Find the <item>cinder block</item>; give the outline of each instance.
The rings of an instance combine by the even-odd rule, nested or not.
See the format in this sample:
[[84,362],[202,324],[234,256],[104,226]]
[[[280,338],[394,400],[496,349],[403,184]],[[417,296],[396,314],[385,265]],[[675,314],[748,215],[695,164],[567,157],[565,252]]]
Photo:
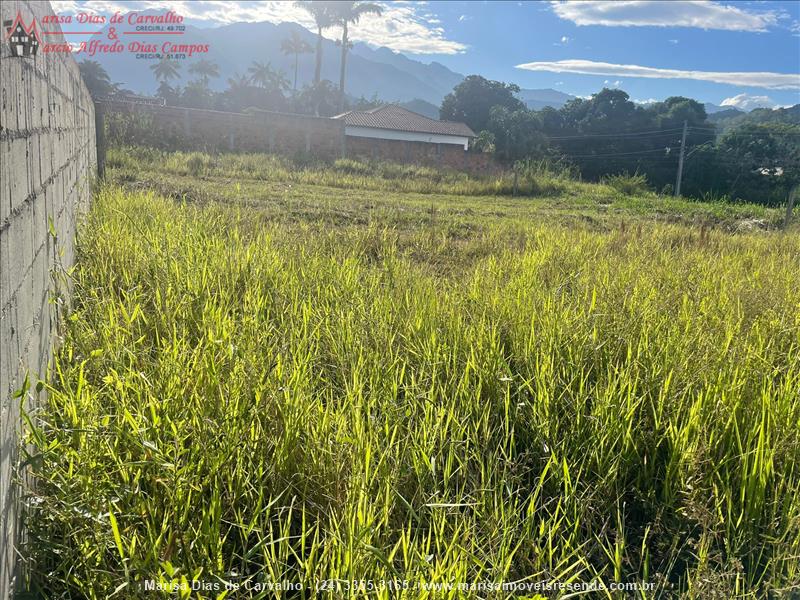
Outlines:
[[40,153],[40,134],[37,132],[31,134],[28,140],[28,172],[30,180],[29,185],[33,193],[41,188],[43,179],[42,175]]
[[[0,600],[9,597],[16,553],[14,546],[18,539],[17,494],[11,478],[18,441],[19,402],[11,399],[11,394],[21,383],[20,373],[45,374],[52,347],[52,307],[49,303],[50,271],[56,263],[55,243],[49,237],[49,216],[58,228],[59,242],[69,249],[61,259],[65,267],[71,266],[76,211],[79,204],[88,204],[90,188],[79,184],[90,176],[95,164],[93,104],[82,82],[74,56],[59,54],[40,55],[35,61],[5,60],[10,50],[3,44],[0,48],[0,92],[4,101],[0,110],[0,124],[14,139],[4,139],[0,145],[0,325],[0,473]],[[19,9],[28,23],[34,13],[39,23],[43,14],[53,14],[49,3],[7,0],[0,5],[3,20],[13,18]],[[60,127],[70,131],[54,131]]]
[[22,204],[31,192],[29,172],[29,144],[27,138],[17,138],[19,139],[10,140],[7,159],[11,167],[10,187],[11,193],[11,202],[10,209],[13,213]]
[[[5,411],[8,404],[11,400],[11,394],[15,388],[18,370],[19,358],[19,340],[17,320],[16,303],[13,297],[11,302],[0,315],[0,335],[3,342],[3,352],[0,358],[0,410]],[[0,423],[5,424],[6,420],[0,416]]]
[[[10,227],[0,231],[0,316],[2,316],[4,310],[7,309],[13,292],[13,281],[11,273],[10,238]],[[0,338],[0,344],[5,338]]]
[[5,140],[0,143],[0,150],[3,154],[3,159],[0,163],[0,230],[3,228],[4,224],[9,218],[11,210],[11,192],[10,183],[12,171],[10,161],[6,159],[6,153],[10,147],[9,141]]

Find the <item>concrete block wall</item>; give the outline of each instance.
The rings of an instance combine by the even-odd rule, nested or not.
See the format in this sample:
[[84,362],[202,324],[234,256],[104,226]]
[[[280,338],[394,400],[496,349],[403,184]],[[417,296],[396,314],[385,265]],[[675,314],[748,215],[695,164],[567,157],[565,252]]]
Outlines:
[[[3,28],[0,52],[0,600],[6,600],[19,583],[18,549],[22,534],[19,525],[23,488],[16,484],[25,477],[17,468],[21,401],[30,404],[31,394],[21,400],[11,398],[29,372],[33,388],[38,377],[46,374],[57,325],[56,305],[50,302],[55,280],[52,273],[73,266],[76,225],[82,212],[88,207],[92,174],[96,165],[94,107],[73,56],[68,53],[39,51],[34,58],[12,57]],[[18,11],[27,26],[36,18],[38,31],[42,31],[42,17],[53,12],[48,1],[3,0],[0,4],[2,22],[15,19]],[[63,35],[42,35],[42,43],[64,43]],[[45,30],[57,29],[58,25],[46,25]]]
[[436,167],[444,167],[479,174],[494,174],[501,170],[491,154],[478,152],[465,151],[461,145],[447,144],[436,144],[412,141],[392,140],[362,137],[347,136],[347,157],[376,160],[386,160],[391,162],[410,163]]
[[[333,159],[341,156],[345,124],[338,120],[257,110],[247,113],[231,113],[218,111],[116,101],[103,101],[101,106],[110,119],[117,115],[124,115],[140,119],[135,126],[122,126],[119,132],[112,131],[113,127],[109,126],[109,143],[120,141],[124,143],[148,145],[170,150],[273,152],[288,155],[305,153],[321,159]],[[114,139],[120,134],[126,137],[122,140]]]

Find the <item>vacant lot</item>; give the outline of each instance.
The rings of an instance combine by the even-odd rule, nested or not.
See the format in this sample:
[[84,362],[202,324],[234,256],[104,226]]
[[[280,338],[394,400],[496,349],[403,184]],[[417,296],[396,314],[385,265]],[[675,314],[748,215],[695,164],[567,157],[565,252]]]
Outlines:
[[[800,235],[770,229],[780,214],[759,207],[693,203],[649,196],[625,197],[611,187],[577,184],[550,174],[526,183],[528,197],[493,196],[508,191],[508,180],[476,180],[413,169],[367,174],[357,165],[298,170],[264,157],[214,157],[116,152],[109,182],[100,190],[80,238],[80,264],[74,276],[75,300],[43,412],[32,438],[39,482],[30,532],[35,579],[50,597],[146,597],[143,581],[238,581],[242,598],[246,581],[302,583],[303,592],[262,591],[257,597],[315,597],[322,581],[369,581],[379,589],[343,587],[329,596],[409,597],[507,597],[511,592],[410,590],[402,593],[379,588],[381,580],[414,583],[531,582],[649,582],[656,587],[641,597],[684,594],[701,599],[797,593],[800,573]],[[217,597],[218,592],[185,592],[184,597]]]

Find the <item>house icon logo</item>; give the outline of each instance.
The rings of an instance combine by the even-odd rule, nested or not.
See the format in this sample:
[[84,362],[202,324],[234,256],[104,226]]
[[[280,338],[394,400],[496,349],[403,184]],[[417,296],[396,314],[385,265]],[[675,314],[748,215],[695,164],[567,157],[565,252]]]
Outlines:
[[6,30],[6,39],[11,49],[11,55],[14,57],[34,57],[37,53],[40,43],[39,34],[36,28],[36,21],[34,17],[29,27],[26,26],[19,12],[18,12],[14,21],[5,21],[3,24]]

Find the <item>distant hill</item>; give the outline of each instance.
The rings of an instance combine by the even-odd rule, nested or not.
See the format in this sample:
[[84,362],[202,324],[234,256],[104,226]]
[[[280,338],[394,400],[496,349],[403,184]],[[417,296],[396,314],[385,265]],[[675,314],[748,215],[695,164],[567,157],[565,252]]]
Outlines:
[[713,112],[707,112],[708,116],[708,121],[713,122],[718,122],[735,117],[746,114],[745,112],[736,108],[730,108],[726,109]]
[[722,131],[744,125],[753,123],[757,124],[762,123],[784,123],[800,125],[800,104],[786,108],[771,109],[767,108],[758,108],[747,113],[734,109],[727,111],[715,113],[708,120],[712,122]]
[[[213,89],[222,90],[227,86],[227,79],[235,74],[245,74],[253,61],[270,62],[273,67],[283,71],[288,79],[292,80],[294,71],[294,57],[281,53],[281,42],[294,31],[314,47],[317,36],[296,23],[273,24],[268,22],[253,23],[237,23],[212,29],[204,29],[188,26],[180,42],[209,44],[209,53],[183,60],[182,78],[179,83],[183,85],[190,79],[187,69],[193,61],[205,58],[218,64],[221,76],[210,81]],[[362,44],[356,44],[348,58],[347,89],[349,96],[370,98],[376,94],[382,99],[390,101],[406,101],[420,99],[438,106],[442,98],[464,77],[437,63],[425,63],[413,60],[385,48],[372,49]],[[94,57],[108,72],[114,82],[124,82],[125,87],[140,93],[153,94],[158,84],[149,68],[156,60],[138,59],[134,54],[126,52],[117,54],[99,54]],[[340,50],[332,40],[324,39],[322,77],[338,83]],[[298,70],[298,88],[313,80],[314,53],[300,55]],[[98,37],[106,36],[103,30]]]
[[556,90],[548,89],[522,89],[517,95],[526,105],[530,109],[535,110],[539,110],[547,106],[555,108],[560,108],[565,105],[568,101],[576,97]]
[[401,106],[409,110],[433,119],[439,119],[439,106],[433,104],[424,100],[419,99],[415,99],[410,101],[397,103]]
[[721,112],[725,112],[733,110],[741,113],[745,112],[735,107],[718,105],[708,102],[704,104],[707,115],[712,115]]
[[[442,100],[465,77],[436,62],[427,63],[413,59],[384,47],[375,48],[356,42],[348,58],[347,88],[348,96],[370,98],[376,96],[383,101],[416,104],[410,110],[438,118],[438,109]],[[227,79],[237,74],[244,75],[253,61],[270,62],[272,67],[283,71],[291,82],[294,74],[294,57],[281,53],[281,42],[295,32],[315,48],[316,34],[295,23],[259,23],[236,23],[215,28],[199,28],[188,25],[180,42],[187,44],[209,44],[209,53],[182,60],[183,68],[179,84],[184,86],[191,77],[187,72],[188,66],[203,57],[219,65],[220,77],[211,80],[212,89],[222,90],[227,86]],[[112,80],[137,93],[154,95],[158,84],[150,68],[156,59],[137,59],[134,54],[126,52],[117,54],[101,53],[93,57],[107,70]],[[551,89],[524,89],[518,95],[531,109],[540,109],[546,106],[560,107],[573,96]],[[340,51],[335,41],[325,38],[323,45],[322,77],[338,84]],[[300,55],[298,67],[298,88],[313,80],[315,54]],[[105,28],[96,38],[106,38]]]

